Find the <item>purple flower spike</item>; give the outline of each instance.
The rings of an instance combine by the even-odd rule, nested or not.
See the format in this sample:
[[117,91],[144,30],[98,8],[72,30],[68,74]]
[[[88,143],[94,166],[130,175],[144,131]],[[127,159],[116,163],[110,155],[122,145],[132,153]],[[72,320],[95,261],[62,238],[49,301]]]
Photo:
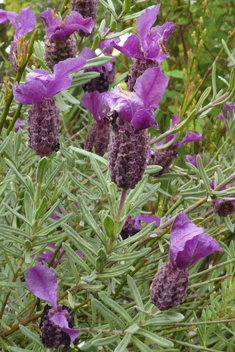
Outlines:
[[94,21],[90,18],[84,19],[78,12],[72,11],[70,16],[66,16],[64,22],[57,14],[55,10],[49,8],[38,16],[43,19],[45,23],[46,27],[46,32],[47,38],[49,38],[56,42],[60,41],[61,42],[65,42],[76,30],[81,29],[87,33],[91,33],[93,29],[94,25]]
[[[14,41],[16,42],[20,35],[24,35],[33,30],[36,24],[36,18],[33,12],[30,7],[27,7],[22,9],[20,15],[14,12],[10,11],[0,10],[0,23],[7,23],[11,21],[16,30],[14,36]],[[18,18],[19,20],[21,22],[18,22]]]
[[57,284],[57,280],[54,271],[46,266],[42,264],[38,263],[35,267],[30,268],[27,272],[26,277],[26,281],[28,289],[37,297],[41,299],[49,302],[53,306],[56,311],[57,309],[57,290],[58,292]]
[[204,232],[203,228],[199,227],[194,224],[189,220],[184,212],[180,212],[176,218],[173,224],[172,229],[170,240],[170,247],[169,258],[172,265],[174,269],[182,269],[187,268],[196,262],[200,259],[211,254],[215,251],[222,251],[222,249],[219,245],[217,241]]
[[228,113],[232,118],[233,116],[234,122],[235,120],[235,104],[231,104],[233,103],[229,101],[227,102],[226,102],[223,108],[223,113],[219,114],[218,117],[219,117],[224,121],[226,121],[228,118]]

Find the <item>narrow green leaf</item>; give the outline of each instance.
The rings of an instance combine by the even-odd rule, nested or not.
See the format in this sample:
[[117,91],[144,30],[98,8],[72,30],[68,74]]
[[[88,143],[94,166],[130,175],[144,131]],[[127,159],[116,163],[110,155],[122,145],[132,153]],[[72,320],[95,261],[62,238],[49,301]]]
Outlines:
[[79,346],[80,350],[84,351],[88,351],[92,346],[93,341],[100,339],[102,336],[102,332],[100,332],[87,342],[80,347]]
[[2,154],[2,153],[5,149],[12,138],[12,135],[11,134],[7,136],[1,144],[0,149],[0,154]]
[[209,179],[203,167],[202,159],[201,158],[199,154],[198,153],[196,160],[197,160],[198,170],[202,179],[204,183],[204,185],[208,194],[212,193],[211,192],[211,189]]
[[149,339],[154,343],[156,343],[160,346],[165,347],[174,347],[174,344],[170,341],[162,337],[157,335],[157,334],[143,329],[139,329],[138,332],[138,334],[143,336]]
[[5,203],[3,203],[8,210],[14,215],[20,219],[24,222],[27,223],[32,229],[32,224],[22,215],[19,213],[14,209],[13,209]]
[[142,325],[145,326],[158,325],[167,324],[173,324],[179,322],[181,322],[184,318],[184,317],[181,313],[175,312],[161,312],[158,314],[156,314],[154,318],[147,321]]
[[130,275],[127,275],[127,279],[128,285],[130,289],[131,294],[137,305],[138,306],[144,309],[144,306],[142,301],[141,296],[137,287],[133,279]]
[[108,345],[110,344],[116,341],[116,340],[119,335],[120,334],[116,334],[116,335],[109,336],[105,338],[97,339],[92,342],[92,346],[97,346],[95,347]]
[[61,92],[62,96],[71,103],[74,104],[80,104],[80,101],[78,100],[74,97],[66,90],[62,91]]
[[20,180],[24,185],[30,194],[33,200],[34,194],[32,194],[32,191],[24,177],[22,176],[10,160],[8,158],[7,163],[18,177]]
[[145,169],[144,174],[149,174],[156,173],[162,170],[162,167],[158,165],[150,165]]
[[[129,254],[128,253],[121,255],[111,255],[108,260],[108,262],[112,262],[132,260],[142,257],[144,258],[151,250],[151,248],[145,248],[143,249],[138,251],[134,251]],[[132,241],[133,243],[133,238]]]
[[40,203],[37,209],[35,215],[35,219],[37,220],[38,218],[39,220],[43,212],[46,207],[47,203],[47,201],[46,197],[43,197],[43,198]]
[[132,319],[123,307],[118,304],[118,303],[114,301],[109,297],[103,293],[100,292],[98,295],[99,295],[99,298],[113,310],[117,313],[123,318],[130,324],[133,324],[133,320]]
[[91,269],[89,267],[82,258],[80,258],[77,254],[67,243],[63,243],[63,248],[66,252],[67,253],[67,257],[72,258],[73,261],[77,263],[89,274],[91,274]]
[[132,335],[128,333],[127,332],[122,340],[115,349],[114,352],[124,352],[127,346],[131,339],[131,337]]
[[85,72],[81,74],[81,72],[79,72],[79,75],[75,75],[72,82],[71,87],[72,88],[79,87],[77,86],[82,86],[89,82],[92,79],[96,78],[100,76],[100,73],[98,72]]
[[132,341],[136,347],[140,349],[141,352],[152,352],[153,350],[149,348],[146,344],[141,341],[136,337],[132,335],[131,338]]
[[43,348],[44,347],[38,336],[28,329],[22,325],[19,325],[19,328],[22,333],[27,337],[38,345]]
[[44,178],[46,168],[48,163],[48,159],[46,157],[42,157],[44,158],[40,159],[38,165],[36,173],[36,182],[40,184],[43,183],[43,176]]
[[102,303],[95,299],[93,299],[96,306],[98,310],[102,315],[105,318],[103,319],[108,319],[116,323],[118,327],[122,327],[120,328],[125,329],[125,325],[122,320],[118,317],[110,310],[102,304]]
[[230,232],[234,233],[234,227],[232,223],[229,214],[226,218],[225,216],[224,219],[226,225]]
[[87,64],[82,68],[85,69],[96,66],[102,66],[107,63],[111,61],[112,59],[112,57],[110,56],[101,56],[91,59],[89,59],[87,60],[88,64]]
[[96,154],[91,153],[87,151],[76,147],[72,147],[72,146],[69,148],[80,154],[85,156],[90,157],[91,154],[92,154],[94,158],[102,163],[106,166],[108,166],[108,160],[107,160],[104,158]]

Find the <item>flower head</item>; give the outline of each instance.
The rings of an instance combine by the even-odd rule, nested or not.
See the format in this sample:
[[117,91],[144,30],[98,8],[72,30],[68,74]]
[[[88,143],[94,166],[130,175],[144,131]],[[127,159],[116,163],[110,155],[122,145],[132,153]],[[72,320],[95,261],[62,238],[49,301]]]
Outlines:
[[65,42],[76,30],[81,29],[87,33],[91,33],[94,26],[94,22],[91,17],[84,19],[81,14],[73,10],[70,15],[66,17],[64,21],[58,14],[57,15],[56,10],[48,9],[38,16],[43,19],[45,23],[46,27],[46,32],[47,38],[49,38],[56,42],[58,41]]
[[[213,206],[214,213],[216,213],[221,217],[226,217],[229,215],[234,213],[235,211],[235,200],[231,200],[228,198],[235,198],[235,194],[233,194],[223,197],[228,199],[227,200],[223,199],[212,199],[211,204],[212,208]],[[210,184],[210,186],[213,190],[215,188],[214,186],[215,182],[213,180]],[[229,189],[229,186],[226,186],[222,188],[221,191],[224,190]],[[232,185],[234,188],[235,184]]]
[[109,109],[118,113],[119,118],[127,122],[137,130],[142,130],[151,127],[158,128],[154,115],[153,108],[159,108],[158,104],[163,95],[168,83],[168,78],[161,72],[159,68],[150,68],[142,76],[138,78],[135,87],[135,93],[123,91],[121,88],[117,87],[110,92],[105,94],[104,98],[106,105]]
[[155,222],[157,227],[158,226],[160,225],[160,218],[154,215],[142,215],[134,217],[134,218],[130,215],[127,219],[121,231],[121,234],[120,234],[123,240],[131,236],[133,236],[141,230],[141,221],[143,221],[149,223]]
[[[72,4],[71,2],[72,7],[72,11],[76,11],[83,16],[84,19],[91,18],[95,22],[97,17],[97,13],[98,7],[96,6],[98,1],[99,0],[87,0],[83,1],[79,0],[72,0]],[[89,33],[88,33],[81,29],[80,29],[77,31],[80,37],[89,36]]]
[[0,23],[4,24],[5,23],[12,22],[12,24],[15,28],[16,30],[14,36],[14,42],[18,39],[20,35],[24,35],[33,30],[36,24],[36,18],[33,12],[30,7],[26,7],[21,10],[20,15],[14,12],[10,11],[0,10]]
[[58,289],[56,276],[53,270],[42,264],[38,263],[35,267],[30,268],[27,272],[26,277],[26,283],[29,290],[37,297],[50,303],[54,309],[47,305],[45,307],[40,325],[42,333],[41,339],[45,347],[52,348],[57,348],[63,345],[67,347],[74,341],[79,334],[79,330],[72,329],[72,322],[71,324],[72,313],[69,308],[57,304],[57,295]]
[[155,22],[160,8],[160,3],[152,8],[146,9],[144,13],[139,17],[136,24],[137,28],[137,32],[138,36],[133,34],[126,41],[122,47],[117,45],[115,42],[112,43],[113,47],[120,51],[131,59],[152,60],[156,61],[160,63],[168,56],[168,54],[165,48],[167,41],[175,26],[175,23],[171,22],[168,22],[161,26],[152,27]]
[[77,58],[71,58],[64,61],[60,62],[54,66],[54,73],[52,74],[45,70],[37,69],[33,71],[26,75],[25,85],[19,85],[17,81],[14,86],[14,95],[15,99],[23,104],[27,104],[29,105],[42,103],[44,101],[48,98],[52,98],[56,94],[63,90],[68,89],[70,86],[72,81],[72,77],[68,77],[70,73],[79,70],[87,63],[85,59],[79,57]]
[[231,101],[227,101],[224,106],[223,109],[223,113],[219,114],[218,117],[219,117],[224,121],[228,119],[228,113],[235,121],[235,104],[231,104],[233,103]]
[[197,226],[190,221],[184,212],[180,212],[177,216],[173,224],[170,239],[170,247],[169,258],[172,265],[175,269],[179,268],[180,269],[188,268],[189,267],[200,259],[211,254],[215,251],[222,251],[222,250],[217,241],[210,236],[204,232],[203,228]]

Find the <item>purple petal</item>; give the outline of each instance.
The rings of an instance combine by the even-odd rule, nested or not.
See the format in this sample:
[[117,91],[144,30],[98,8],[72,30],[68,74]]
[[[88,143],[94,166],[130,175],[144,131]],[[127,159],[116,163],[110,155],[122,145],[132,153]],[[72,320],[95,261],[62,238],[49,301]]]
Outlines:
[[104,123],[103,116],[104,118],[103,107],[103,95],[97,91],[90,93],[84,95],[82,101],[82,105],[88,109],[93,115],[95,119],[98,123]]
[[144,55],[142,49],[141,51],[141,46],[139,38],[135,35],[133,34],[127,39],[122,47],[116,44],[114,40],[112,43],[112,46],[121,52],[126,56],[132,59],[144,59]]
[[[44,253],[39,254],[37,258],[37,261],[39,262],[46,261],[44,262],[49,263],[53,255],[53,252],[50,250],[46,250],[46,252]],[[49,243],[47,247],[49,247],[55,250],[57,247],[53,244],[55,243]]]
[[224,121],[225,121],[225,118],[221,112],[218,116],[220,118]]
[[49,81],[47,85],[47,92],[46,97],[49,98],[53,97],[56,94],[63,90],[70,88],[73,77],[68,76],[71,72],[75,72],[80,70],[81,69],[85,66],[87,62],[82,58],[79,57],[75,58],[70,58],[60,62],[54,66],[54,73],[51,77],[54,79],[50,81]]
[[[105,55],[111,56],[112,55],[113,47],[112,43],[114,43],[116,44],[120,42],[121,41],[119,37],[112,39],[108,39],[109,37],[110,36],[114,34],[114,32],[110,32],[108,36],[107,36],[105,40],[101,41],[98,46],[99,49],[101,50],[105,49],[104,51]],[[106,28],[105,26],[104,33],[106,33],[108,29],[107,26]]]
[[71,25],[75,24],[79,27],[77,28],[80,29],[87,33],[91,33],[94,27],[95,23],[92,19],[91,17],[85,18],[78,12],[74,11],[72,11],[70,16],[66,16],[65,20],[65,24],[67,25]]
[[[51,216],[52,219],[56,221],[60,220],[60,218],[57,214],[56,216],[56,213],[53,213]],[[57,212],[63,215],[64,215],[60,208],[58,207],[54,210]]]
[[160,69],[161,68],[155,67],[154,68],[150,68],[144,72],[144,74],[138,78],[134,87],[136,94],[142,99],[145,108],[159,108],[158,103],[161,100],[166,88],[167,87],[169,78],[162,73]]
[[202,136],[202,133],[201,132],[197,133],[191,132],[187,132],[185,137],[183,141],[179,141],[175,142],[177,143],[177,148],[183,144],[194,141],[201,140]]
[[137,28],[137,32],[141,39],[145,38],[153,24],[155,23],[156,19],[157,16],[161,5],[159,4],[154,7],[150,9],[146,9],[144,13],[139,17],[136,24]]
[[188,161],[197,168],[198,166],[197,167],[197,162],[196,158],[197,160],[197,155],[200,155],[202,159],[202,155],[200,152],[199,154],[191,155],[186,155],[184,159],[185,162],[188,158]]
[[179,122],[180,122],[180,119],[177,115],[173,114],[172,117],[172,128],[176,126],[175,125]]
[[141,216],[137,216],[133,219],[136,219],[138,221],[143,221],[149,223],[155,222],[156,224],[156,226],[160,226],[160,218],[154,215],[139,215]]
[[64,314],[62,313],[57,312],[57,313],[53,315],[50,319],[53,322],[58,326],[70,336],[70,343],[74,342],[74,341],[79,335],[79,330],[77,330],[69,328],[68,322]]
[[24,129],[25,123],[25,122],[19,119],[17,119],[15,125],[15,132],[18,132],[19,128]]
[[37,297],[41,299],[49,302],[53,306],[56,311],[57,309],[57,281],[56,276],[53,270],[42,264],[38,263],[35,267],[30,268],[27,272],[26,277],[26,283],[29,290]]
[[206,256],[211,254],[215,251],[222,251],[222,250],[217,241],[204,232],[203,228],[199,227],[194,224],[189,220],[184,212],[180,212],[176,218],[173,224],[170,239],[170,247],[169,258],[174,268],[178,268],[182,269],[190,266],[200,259]]
[[33,31],[34,28],[36,24],[36,17],[33,11],[30,7],[22,8],[19,18],[21,24],[20,35],[24,35],[28,33],[29,32]]
[[46,89],[40,81],[27,81],[26,80],[25,85],[20,85],[16,82],[13,89],[14,98],[20,103],[29,105],[41,102],[44,98],[46,94]]
[[156,121],[155,122],[155,117],[154,112],[150,109],[140,109],[135,113],[133,118],[131,122],[131,124],[136,130],[140,130],[145,129],[151,127],[158,129],[158,125]]
[[10,22],[12,22],[12,24],[17,30],[20,26],[20,24],[17,19],[18,19],[18,14],[16,12],[10,11],[0,10],[0,23],[3,24]]
[[[80,54],[79,57],[84,59],[86,60],[96,58],[97,56],[94,51],[87,47],[85,47]],[[86,71],[95,71],[100,72],[103,66],[107,71],[111,71],[112,69],[112,65],[110,62],[101,66],[97,66],[91,67],[87,69],[84,70]]]

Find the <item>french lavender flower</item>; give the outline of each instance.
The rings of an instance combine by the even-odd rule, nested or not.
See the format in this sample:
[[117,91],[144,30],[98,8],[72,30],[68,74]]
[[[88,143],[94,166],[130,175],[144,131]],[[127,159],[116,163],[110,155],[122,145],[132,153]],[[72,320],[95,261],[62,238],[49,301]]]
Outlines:
[[103,95],[96,91],[85,95],[82,100],[82,105],[88,109],[93,115],[95,120],[94,126],[88,131],[85,143],[85,150],[92,152],[94,146],[94,150],[97,155],[103,156],[108,149],[108,146],[110,138],[110,130],[109,125],[105,123],[103,109],[104,100],[103,99]]
[[53,70],[54,65],[69,58],[73,58],[77,55],[77,50],[76,41],[73,34],[77,29],[81,29],[88,34],[92,32],[94,26],[94,22],[92,18],[88,18],[84,19],[81,14],[73,10],[70,16],[66,16],[65,20],[58,16],[55,9],[53,10],[49,8],[38,16],[43,19],[45,23],[46,29],[46,33],[45,50],[44,57],[46,65],[52,70]]
[[229,101],[227,102],[226,102],[223,108],[223,113],[219,114],[218,117],[219,117],[224,121],[226,121],[228,118],[228,113],[235,121],[235,104],[231,104],[233,103]]
[[[177,150],[181,145],[190,142],[199,140],[203,137],[202,136],[201,132],[197,133],[191,132],[187,132],[185,137],[183,141],[176,141],[174,142],[169,146],[164,149],[156,150],[150,150],[150,155],[148,163],[148,165],[159,165],[163,168],[158,172],[150,175],[153,177],[159,177],[163,174],[166,173],[178,153]],[[177,134],[177,133],[167,136],[165,141],[156,143],[155,147],[161,146],[170,142]],[[172,123],[172,127],[174,127],[180,120],[178,116],[177,115],[173,115]]]
[[160,67],[160,63],[169,55],[165,48],[167,41],[175,26],[174,22],[168,22],[161,26],[152,27],[156,20],[160,7],[160,3],[151,9],[146,9],[144,13],[139,17],[136,23],[138,37],[135,33],[128,38],[122,47],[113,42],[112,46],[130,58],[135,60],[133,65],[131,67],[131,73],[127,80],[127,87],[128,91],[134,91],[134,86],[137,79],[139,77],[149,68],[156,67]]
[[196,226],[193,222],[189,220],[184,212],[180,212],[177,216],[173,224],[170,239],[169,262],[163,264],[153,280],[152,289],[150,296],[151,302],[158,307],[161,311],[169,309],[183,303],[186,296],[186,292],[188,285],[188,279],[189,275],[188,268],[199,260],[211,254],[215,251],[222,251],[222,250],[217,241],[204,232],[203,228]]
[[140,222],[142,221],[150,223],[155,222],[157,227],[158,226],[160,225],[160,218],[154,215],[142,215],[134,217],[134,218],[130,215],[127,219],[121,231],[120,235],[123,241],[124,240],[128,238],[128,237],[133,236],[138,233],[141,229],[141,224]]
[[41,334],[40,338],[43,344],[47,348],[56,348],[61,352],[68,348],[71,343],[79,336],[79,330],[73,329],[73,324],[72,319],[73,313],[67,306],[57,305],[57,296],[58,288],[56,276],[53,270],[42,264],[38,263],[35,267],[30,268],[27,272],[26,277],[26,283],[29,290],[37,297],[50,303],[52,307],[47,304],[44,308],[40,324]]
[[29,140],[28,138],[29,147],[34,150],[35,154],[43,156],[50,156],[54,150],[58,150],[59,146],[59,138],[58,133],[60,129],[59,120],[59,111],[56,107],[56,104],[53,96],[61,91],[69,88],[72,81],[72,77],[68,77],[70,73],[81,69],[87,62],[83,58],[77,57],[79,58],[68,59],[59,63],[54,66],[54,73],[50,75],[48,71],[39,69],[33,71],[26,75],[25,85],[19,85],[16,81],[13,91],[15,99],[21,103],[24,104],[32,105],[28,112],[28,117],[26,118],[28,122],[28,128]]
[[[33,12],[30,7],[26,7],[21,10],[20,15],[12,11],[10,11],[0,10],[0,23],[4,24],[10,22],[12,23],[16,30],[14,35],[14,39],[11,43],[9,58],[11,64],[12,70],[16,73],[18,69],[18,67],[16,61],[18,58],[17,41],[19,40],[20,36],[24,36],[25,35],[33,30],[36,24],[36,18]],[[22,47],[22,53],[24,56],[24,47]]]
[[[98,7],[96,6],[98,1],[99,0],[72,0],[72,11],[75,11],[81,14],[84,19],[91,17],[94,22],[96,21],[97,17],[97,13]],[[77,31],[80,36],[81,37],[85,37],[89,36],[89,33],[85,31],[82,28]]]
[[[228,199],[228,200],[222,199],[212,199],[211,204],[212,208],[213,206],[214,213],[216,213],[221,217],[226,217],[231,214],[235,213],[235,200],[229,200],[229,197],[230,198],[235,198],[235,194],[231,194],[231,195],[223,197]],[[214,182],[213,180],[210,184],[210,186],[213,190],[214,188]],[[221,189],[221,191],[229,188],[229,186],[226,186]],[[235,184],[232,185],[234,188]]]
[[[98,46],[98,47],[100,50],[104,50],[103,53],[108,56],[112,56],[112,57],[112,61],[110,62],[112,66],[112,70],[106,72],[108,79],[109,84],[113,83],[115,79],[116,73],[116,57],[112,55],[113,50],[113,46],[112,44],[113,42],[117,44],[118,43],[121,41],[119,37],[112,39],[108,39],[109,37],[110,36],[114,34],[114,32],[110,32],[106,39],[100,42]],[[109,30],[108,29],[106,26],[104,29],[104,33],[105,33]]]
[[[106,92],[107,92],[109,88],[109,74],[112,70],[112,65],[109,61],[109,63],[105,64],[102,66],[96,66],[85,69],[86,72],[92,72],[92,71],[101,73],[99,74],[101,75],[97,77],[92,79],[87,83],[83,86],[84,91],[90,93],[96,91],[101,92],[99,93]],[[80,56],[86,60],[96,58],[97,56],[94,52],[94,51],[86,47],[85,47],[81,53]]]
[[111,179],[117,186],[126,190],[135,188],[136,184],[140,181],[147,165],[148,149],[148,143],[149,137],[146,130],[149,127],[158,128],[154,115],[153,108],[158,108],[158,103],[161,99],[168,83],[168,78],[163,74],[159,68],[153,68],[145,71],[143,75],[137,79],[135,86],[135,92],[127,92],[118,87],[114,88],[113,91],[104,94],[105,104],[114,115],[115,119],[114,132],[112,136],[112,141],[109,146],[109,164]]

